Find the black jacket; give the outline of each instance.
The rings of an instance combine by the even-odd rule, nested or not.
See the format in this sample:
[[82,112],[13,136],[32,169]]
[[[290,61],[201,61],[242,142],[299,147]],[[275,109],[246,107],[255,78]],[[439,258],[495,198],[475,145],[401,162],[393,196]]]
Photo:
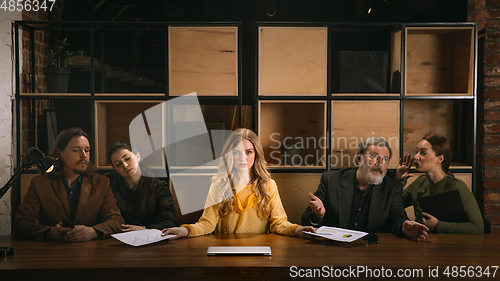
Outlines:
[[[354,182],[356,175],[356,168],[350,168],[337,171],[328,171],[323,173],[317,190],[315,194],[323,203],[326,211],[324,216],[321,220],[316,217],[309,206],[302,216],[302,225],[311,225],[318,227],[323,225],[343,228],[347,228],[349,220],[354,188]],[[373,186],[368,217],[368,229],[363,231],[378,233],[387,232],[391,232],[398,236],[402,236],[402,224],[408,218],[404,209],[402,195],[402,184],[386,176],[381,184]]]
[[117,204],[125,221],[125,224],[144,226],[149,229],[161,229],[179,226],[178,225],[174,204],[172,196],[170,192],[168,183],[164,181],[158,180],[156,187],[157,192],[156,197],[156,201],[154,211],[151,215],[144,217],[139,216],[138,205],[137,190],[134,191],[129,188],[125,181],[125,179],[116,172],[111,172],[104,175],[110,179],[110,185],[116,199]]

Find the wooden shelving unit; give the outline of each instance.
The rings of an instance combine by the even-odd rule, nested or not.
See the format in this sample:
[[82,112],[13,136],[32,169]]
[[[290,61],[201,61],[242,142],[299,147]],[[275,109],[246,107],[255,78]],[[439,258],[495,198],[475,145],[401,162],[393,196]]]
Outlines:
[[[322,171],[351,167],[357,143],[362,139],[372,136],[384,137],[392,145],[393,155],[388,168],[393,172],[401,155],[414,153],[415,146],[424,135],[430,132],[442,134],[450,140],[453,150],[452,172],[462,177],[474,193],[476,174],[476,101],[477,25],[469,23],[260,23],[254,29],[254,45],[242,46],[241,23],[135,23],[72,23],[67,26],[51,22],[15,22],[17,47],[22,30],[30,31],[27,44],[34,47],[35,34],[54,31],[54,36],[68,37],[72,46],[87,50],[90,66],[76,69],[79,79],[71,81],[70,93],[37,93],[42,78],[33,66],[26,74],[17,64],[16,109],[17,139],[25,142],[17,151],[18,156],[26,152],[22,147],[37,146],[40,136],[25,135],[42,124],[43,109],[40,100],[48,100],[53,110],[62,114],[57,120],[63,124],[74,123],[87,128],[91,135],[92,157],[101,171],[112,169],[106,158],[106,149],[117,139],[130,140],[128,126],[133,119],[159,104],[196,91],[204,121],[210,128],[232,130],[241,127],[253,128],[258,134],[263,145],[266,160],[280,189],[284,204],[293,222],[299,222],[299,216],[307,206],[307,192],[316,190]],[[285,164],[280,146],[287,138],[304,144],[299,154],[302,162]],[[170,125],[193,122],[188,116],[178,120],[179,113],[188,114],[180,104],[175,108],[166,108],[158,121]],[[180,155],[170,163],[176,170],[189,169],[190,163]],[[17,49],[15,58],[34,58],[34,50],[23,54]],[[199,172],[201,180],[214,172],[211,166]],[[153,168],[164,169],[162,160],[153,158]],[[243,53],[255,69],[242,67]],[[334,161],[345,156],[351,160],[345,164]],[[157,133],[166,139],[174,137],[163,131]],[[20,103],[31,105],[21,111]],[[245,88],[254,83],[256,88]]]
[[[422,24],[360,23],[261,23],[257,28],[257,47],[258,66],[256,111],[259,135],[263,144],[266,158],[280,187],[280,193],[295,194],[296,190],[316,190],[322,171],[352,167],[357,146],[362,139],[373,136],[385,138],[391,144],[393,156],[388,168],[394,172],[401,157],[406,154],[414,155],[415,147],[426,133],[442,134],[450,141],[453,151],[452,171],[475,192],[475,136],[476,128],[475,124],[476,90],[475,86],[477,33],[475,23]],[[319,155],[327,160],[325,165],[309,167],[303,165],[283,166],[277,164],[281,151],[269,147],[279,147],[285,136],[293,136],[313,132],[314,137],[325,137],[326,151],[322,147],[301,152],[302,158],[312,155]],[[311,86],[312,81],[317,85],[325,85],[326,93]],[[315,183],[302,181],[302,179],[317,179]],[[310,104],[323,104],[324,108],[315,107]],[[328,61],[326,67],[318,61]],[[301,79],[313,75],[315,79]],[[273,134],[282,137],[270,139]]]
[[[158,23],[94,22],[62,23],[17,21],[15,25],[17,36],[16,47],[25,44],[32,47],[23,53],[21,49],[16,50],[18,82],[16,89],[17,119],[17,139],[24,143],[18,146],[17,154],[22,155],[30,146],[39,146],[44,133],[40,129],[44,123],[44,109],[51,109],[57,117],[57,133],[72,126],[81,126],[90,136],[92,159],[101,173],[112,170],[106,154],[110,145],[118,140],[134,142],[134,140],[146,141],[151,146],[139,148],[142,160],[153,172],[167,176],[164,148],[170,139],[176,137],[176,127],[194,121],[199,122],[200,113],[192,120],[182,103],[170,104],[166,103],[183,95],[196,92],[198,97],[196,109],[201,113],[203,125],[209,130],[233,130],[242,126],[251,128],[253,124],[253,107],[251,103],[243,104],[241,93],[241,23]],[[50,35],[57,39],[67,37],[70,51],[84,50],[74,58],[73,72],[68,93],[45,93],[42,86],[44,77],[33,65],[24,73],[19,57],[34,61],[35,39]],[[194,167],[180,155],[174,155],[167,164],[177,172]],[[217,171],[210,167],[198,174],[201,181],[208,179]],[[19,203],[26,188],[19,188]],[[193,223],[193,215],[180,218]],[[178,190],[178,196],[185,198],[185,190]],[[137,122],[137,128],[130,130],[131,122]],[[20,102],[26,105],[21,113]],[[30,32],[29,36],[23,36],[23,32]]]

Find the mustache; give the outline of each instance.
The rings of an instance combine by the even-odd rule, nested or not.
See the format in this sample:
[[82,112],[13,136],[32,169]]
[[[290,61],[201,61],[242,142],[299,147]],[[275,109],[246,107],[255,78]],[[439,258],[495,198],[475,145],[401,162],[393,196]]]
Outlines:
[[368,170],[371,171],[380,171],[378,172],[382,173],[382,170],[380,166],[377,165],[372,167]]
[[86,160],[81,160],[76,163],[78,164],[83,163],[87,164],[90,162]]

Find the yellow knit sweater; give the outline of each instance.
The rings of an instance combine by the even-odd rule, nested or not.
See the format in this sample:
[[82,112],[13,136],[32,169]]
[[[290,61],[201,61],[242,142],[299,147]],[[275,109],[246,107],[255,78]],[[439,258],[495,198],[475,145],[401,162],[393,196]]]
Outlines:
[[[184,224],[183,227],[187,227],[189,231],[188,237],[194,237],[209,234],[213,232],[218,233],[266,233],[271,232],[286,235],[293,236],[294,230],[299,226],[288,221],[286,213],[281,202],[277,186],[273,179],[265,185],[271,195],[270,200],[270,213],[264,218],[258,216],[258,207],[256,204],[256,199],[253,185],[244,186],[240,185],[236,187],[236,190],[242,189],[237,194],[235,204],[235,210],[224,217],[220,218],[217,204],[206,208],[197,223],[193,224]],[[209,192],[209,200],[215,190],[212,185]]]

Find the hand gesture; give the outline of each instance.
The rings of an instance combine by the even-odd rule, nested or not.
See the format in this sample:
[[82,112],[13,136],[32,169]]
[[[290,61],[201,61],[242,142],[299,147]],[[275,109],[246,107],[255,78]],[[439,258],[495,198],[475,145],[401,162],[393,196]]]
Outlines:
[[413,165],[414,157],[410,157],[409,153],[403,157],[404,158],[399,160],[399,165],[396,172],[396,180],[403,182],[406,182],[408,178],[413,176],[414,175],[409,173],[411,166]]
[[435,217],[425,212],[422,212],[423,218],[423,223],[428,227],[430,231],[435,231],[436,228],[438,223],[438,219]]
[[139,230],[144,230],[147,228],[144,226],[130,225],[126,224],[122,224],[123,229],[121,230],[124,232],[134,231]]
[[317,218],[321,219],[324,215],[326,211],[324,207],[323,202],[317,197],[313,194],[312,193],[308,193],[308,194],[311,199],[309,203],[309,205],[312,210],[316,216]]
[[94,228],[85,226],[86,225],[78,225],[74,228],[69,230],[64,237],[64,240],[68,242],[80,242],[89,241],[97,237],[97,233]]
[[51,228],[50,229],[48,233],[49,238],[56,241],[64,241],[64,237],[69,230],[72,228],[62,227],[62,222],[59,222],[58,224]]
[[185,227],[174,227],[170,228],[166,228],[161,231],[163,232],[162,236],[171,235],[176,235],[176,237],[170,238],[170,239],[174,240],[180,238],[188,236],[189,232],[189,229]]
[[315,233],[317,229],[311,226],[301,226],[294,229],[294,235],[305,239],[312,239],[314,238],[312,235],[304,233],[303,231],[307,231]]
[[430,229],[428,227],[424,225],[414,221],[406,220],[403,224],[402,229],[403,233],[410,238],[414,240],[418,241],[426,239],[428,230]]

